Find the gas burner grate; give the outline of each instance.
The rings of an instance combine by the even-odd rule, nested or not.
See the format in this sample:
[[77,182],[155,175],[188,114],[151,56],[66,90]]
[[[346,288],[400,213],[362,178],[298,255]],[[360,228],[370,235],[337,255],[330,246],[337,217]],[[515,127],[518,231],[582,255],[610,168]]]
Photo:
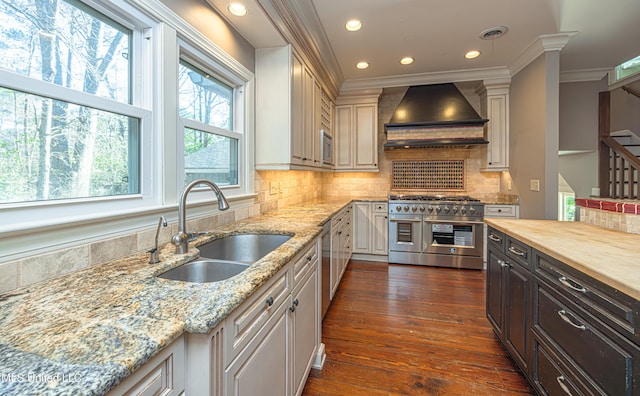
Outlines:
[[392,189],[396,189],[438,191],[463,191],[465,187],[464,183],[465,177],[465,164],[464,160],[416,160],[412,161],[392,161]]

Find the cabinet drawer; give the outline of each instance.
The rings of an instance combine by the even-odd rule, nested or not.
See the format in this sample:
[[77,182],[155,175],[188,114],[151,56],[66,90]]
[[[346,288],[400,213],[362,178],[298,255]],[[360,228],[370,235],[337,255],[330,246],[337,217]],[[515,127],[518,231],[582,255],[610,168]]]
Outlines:
[[300,258],[296,260],[293,266],[294,280],[294,287],[303,279],[305,278],[309,271],[315,270],[318,257],[318,253],[317,244],[314,240],[312,247],[307,250]]
[[488,227],[487,236],[487,240],[489,245],[494,247],[494,248],[504,254],[505,238],[505,234],[491,227]]
[[263,286],[261,287],[259,291],[244,302],[226,318],[226,327],[228,332],[225,338],[225,349],[227,362],[232,360],[237,354],[253,337],[287,298],[292,290],[291,283],[290,266],[288,265],[282,269]]
[[532,251],[531,247],[507,235],[506,240],[505,249],[505,253],[509,259],[520,264],[521,265],[526,268],[530,268],[529,261],[531,257]]
[[640,374],[638,361],[640,353],[637,347],[600,324],[596,320],[573,304],[543,287],[541,283],[536,287],[537,299],[537,311],[535,317],[535,326],[554,342],[571,360],[569,363],[574,365],[586,374],[596,391],[614,395],[631,395],[638,391],[640,384],[633,384]]
[[484,212],[484,217],[511,217],[516,218],[516,211],[514,205],[485,205]]
[[534,356],[536,364],[535,371],[534,384],[539,394],[552,396],[557,395],[573,395],[577,396],[589,393],[574,383],[575,379],[566,369],[560,368],[560,364],[552,357],[550,352],[541,344],[535,339]]
[[374,203],[373,204],[373,212],[376,213],[388,213],[388,203],[384,202],[376,202]]
[[534,255],[534,267],[537,274],[553,284],[564,295],[616,330],[636,340],[636,344],[640,344],[639,320],[640,310],[640,302],[620,292],[541,253],[536,251]]

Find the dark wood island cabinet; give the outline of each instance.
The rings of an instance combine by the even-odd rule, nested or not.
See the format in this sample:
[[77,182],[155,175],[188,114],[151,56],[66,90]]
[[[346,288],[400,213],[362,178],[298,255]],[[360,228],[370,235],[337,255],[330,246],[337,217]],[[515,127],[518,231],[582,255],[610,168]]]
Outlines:
[[[640,301],[577,269],[560,259],[566,251],[553,256],[537,249],[536,243],[525,243],[521,233],[511,233],[508,229],[489,226],[487,235],[488,243],[486,308],[487,317],[500,341],[539,395],[640,395]],[[610,257],[610,261],[601,265],[614,265],[616,257]]]

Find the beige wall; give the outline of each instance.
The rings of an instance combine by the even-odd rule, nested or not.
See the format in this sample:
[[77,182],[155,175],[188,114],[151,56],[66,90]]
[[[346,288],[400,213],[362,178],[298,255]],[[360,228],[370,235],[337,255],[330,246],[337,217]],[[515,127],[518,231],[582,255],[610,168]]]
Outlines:
[[[617,88],[611,91],[611,133],[620,130],[631,130],[640,136],[640,98],[626,92],[621,88]],[[630,83],[629,82],[628,86],[640,92],[640,80]]]
[[601,81],[596,81],[565,83],[560,84],[560,121],[559,150],[597,150],[598,144],[598,112],[599,92],[608,91],[607,80],[605,76]]
[[[510,192],[520,195],[520,214],[522,218],[539,219],[557,219],[558,169],[558,141],[559,117],[558,113],[559,61],[558,53],[544,53],[512,78],[510,96],[510,173],[514,189]],[[540,191],[530,191],[530,180],[540,180]]]
[[200,0],[160,0],[170,9],[194,27],[245,67],[253,72],[255,71],[255,49],[220,16],[213,10],[211,6]]

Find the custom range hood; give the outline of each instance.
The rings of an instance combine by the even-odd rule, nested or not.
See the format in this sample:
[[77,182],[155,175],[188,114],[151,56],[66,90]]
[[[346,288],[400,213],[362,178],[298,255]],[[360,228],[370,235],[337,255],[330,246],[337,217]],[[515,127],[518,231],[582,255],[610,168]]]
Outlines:
[[385,149],[436,147],[467,147],[489,143],[484,136],[484,124],[490,120],[481,118],[453,83],[415,86],[410,86],[396,109],[390,122],[385,125],[385,132],[387,136],[387,141],[384,145]]

